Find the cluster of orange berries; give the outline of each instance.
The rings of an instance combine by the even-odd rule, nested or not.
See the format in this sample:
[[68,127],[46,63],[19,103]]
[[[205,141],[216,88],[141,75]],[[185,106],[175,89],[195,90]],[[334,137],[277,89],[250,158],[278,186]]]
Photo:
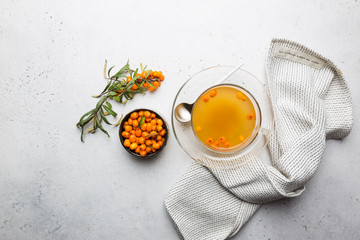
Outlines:
[[[226,142],[226,138],[224,136],[220,136],[218,140],[214,141],[215,140],[211,137],[207,138],[206,143],[207,141],[207,145],[208,144],[218,148],[222,147],[227,148],[228,148],[232,145],[227,141]],[[245,140],[244,136],[240,135],[242,136],[239,136],[239,138],[240,142],[244,142]]]
[[166,131],[163,126],[164,126],[162,119],[158,118],[155,113],[148,111],[144,111],[136,111],[131,113],[129,119],[124,122],[122,135],[125,139],[124,142],[124,146],[134,151],[143,157],[152,152],[156,152],[164,144]]
[[207,102],[211,99],[208,97],[210,96],[211,97],[215,97],[217,94],[216,90],[211,90],[209,93],[209,96],[207,95],[203,96],[203,101],[205,102]]
[[220,147],[222,146],[226,148],[230,147],[230,143],[228,141],[227,142],[225,137],[221,136],[218,140],[214,141],[215,140],[211,137],[207,138],[207,142],[209,145],[213,145],[215,147]]
[[[144,82],[143,87],[148,89],[151,92],[155,91],[159,86],[160,88],[161,83],[165,78],[161,71],[154,71],[150,70],[148,71],[144,71],[140,74],[141,73],[136,74],[137,80],[137,82],[141,83],[142,82],[145,80],[151,81],[151,82],[153,86],[151,86],[148,82]],[[135,84],[134,84],[131,89],[133,90],[137,90],[138,88],[139,87]],[[131,81],[133,77],[129,76],[126,80],[127,83]]]

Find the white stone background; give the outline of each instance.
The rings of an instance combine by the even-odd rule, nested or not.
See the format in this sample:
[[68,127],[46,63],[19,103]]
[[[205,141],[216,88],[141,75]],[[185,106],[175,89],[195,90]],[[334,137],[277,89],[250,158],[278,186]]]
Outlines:
[[89,96],[98,93],[104,87],[103,66],[105,58],[112,65],[122,66],[129,58],[133,67],[142,62],[154,69],[162,70],[167,78],[154,94],[139,96],[124,106],[115,106],[118,113],[126,113],[137,107],[157,108],[170,124],[171,105],[177,90],[192,74],[206,67],[220,64],[235,65],[246,59],[245,68],[264,80],[264,61],[268,46],[273,37],[285,38],[304,44],[334,61],[341,69],[348,82],[353,97],[355,123],[352,133],[342,141],[328,141],[322,164],[316,175],[308,184],[305,193],[295,199],[277,201],[263,206],[233,239],[360,239],[360,171],[359,128],[360,86],[359,82],[360,60],[360,1],[318,1],[187,1],[84,1],[49,1],[2,0],[0,4],[0,194],[0,240],[22,239],[179,239],[163,204],[164,196],[181,177],[192,162],[179,146],[171,132],[167,147],[158,158],[149,161],[133,158],[120,146],[116,127],[108,127],[110,140],[100,132],[85,137],[85,143],[80,143],[80,131],[74,126],[81,115],[94,106],[97,101]]

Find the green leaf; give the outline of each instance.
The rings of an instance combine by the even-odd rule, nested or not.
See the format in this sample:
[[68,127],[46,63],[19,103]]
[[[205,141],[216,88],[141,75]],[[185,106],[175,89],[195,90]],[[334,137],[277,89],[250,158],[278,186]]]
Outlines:
[[146,80],[147,83],[154,88],[156,88],[151,82]]
[[99,127],[101,131],[105,133],[108,137],[110,137],[108,133],[102,126],[99,120],[97,118],[96,120],[98,128]]
[[103,96],[99,101],[96,106],[95,109],[99,109],[100,106],[106,101],[107,97],[108,96]]
[[[102,92],[103,94],[107,89],[108,91],[108,89],[112,83],[112,81],[109,81],[109,82],[106,86]],[[99,94],[99,96],[100,96],[100,95]]]
[[119,94],[120,93],[114,92],[110,92],[106,95],[109,96],[115,96]]
[[93,109],[83,115],[80,119],[79,122],[81,122],[84,118],[90,114],[94,113],[95,111],[95,109]]
[[112,78],[116,78],[116,79],[120,77],[122,74],[123,73],[124,73],[126,69],[127,71],[128,65],[128,63],[120,69],[116,74],[111,77]]
[[81,141],[84,142],[83,137],[84,132],[84,128],[82,126],[81,131]]
[[83,127],[87,124],[94,118],[94,114],[92,114],[86,118],[81,120],[77,123],[77,127]]
[[139,125],[140,129],[143,124],[144,124],[145,120],[145,116],[142,116],[139,123]]
[[110,102],[107,101],[106,104],[111,110],[112,108],[112,104],[111,106]]
[[145,88],[141,88],[143,89],[131,90],[131,93],[143,93],[147,91]]
[[144,68],[142,64],[143,63],[140,63],[141,71],[141,73],[146,70],[147,64]]
[[101,109],[100,112],[101,117],[104,122],[109,125],[111,125],[111,123],[107,120],[105,115],[103,111],[103,109]]
[[113,99],[116,100],[116,101],[121,103],[120,97],[118,96],[114,96]]
[[111,109],[106,106],[103,106],[105,110],[111,114],[112,116],[116,117],[117,113],[115,112]]

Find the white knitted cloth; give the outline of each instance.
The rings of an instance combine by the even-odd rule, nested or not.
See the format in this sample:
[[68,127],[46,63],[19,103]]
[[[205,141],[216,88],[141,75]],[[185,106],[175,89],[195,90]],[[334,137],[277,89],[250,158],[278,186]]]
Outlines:
[[166,207],[182,239],[202,239],[206,240],[225,239],[233,236],[254,213],[261,204],[281,198],[298,196],[304,190],[304,186],[314,174],[319,165],[324,149],[326,139],[341,139],[348,135],[353,124],[351,97],[347,86],[339,69],[330,61],[307,48],[299,44],[285,40],[274,39],[271,44],[266,64],[270,92],[274,109],[275,123],[275,129],[268,146],[270,151],[272,166],[264,164],[255,156],[248,156],[242,165],[234,169],[229,170],[209,169],[195,162],[183,177],[172,189],[165,200]]

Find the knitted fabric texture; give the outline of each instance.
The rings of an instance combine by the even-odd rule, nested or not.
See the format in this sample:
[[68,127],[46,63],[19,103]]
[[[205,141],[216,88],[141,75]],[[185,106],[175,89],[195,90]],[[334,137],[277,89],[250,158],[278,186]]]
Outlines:
[[[240,229],[262,204],[268,202],[286,197],[295,197],[303,192],[305,184],[311,179],[319,165],[325,146],[325,139],[341,139],[347,136],[351,130],[353,121],[351,97],[346,83],[340,71],[332,62],[309,49],[299,44],[285,40],[274,39],[271,44],[266,62],[269,89],[274,110],[275,128],[271,136],[268,147],[270,152],[272,165],[265,164],[256,156],[246,156],[243,164],[233,169],[209,169],[195,162],[183,177],[171,190],[165,200],[165,205],[180,235],[184,239],[194,240],[203,239],[209,240],[226,239],[232,236]],[[299,61],[274,56],[275,50],[278,46],[298,52],[320,59],[325,63],[319,69]]]

